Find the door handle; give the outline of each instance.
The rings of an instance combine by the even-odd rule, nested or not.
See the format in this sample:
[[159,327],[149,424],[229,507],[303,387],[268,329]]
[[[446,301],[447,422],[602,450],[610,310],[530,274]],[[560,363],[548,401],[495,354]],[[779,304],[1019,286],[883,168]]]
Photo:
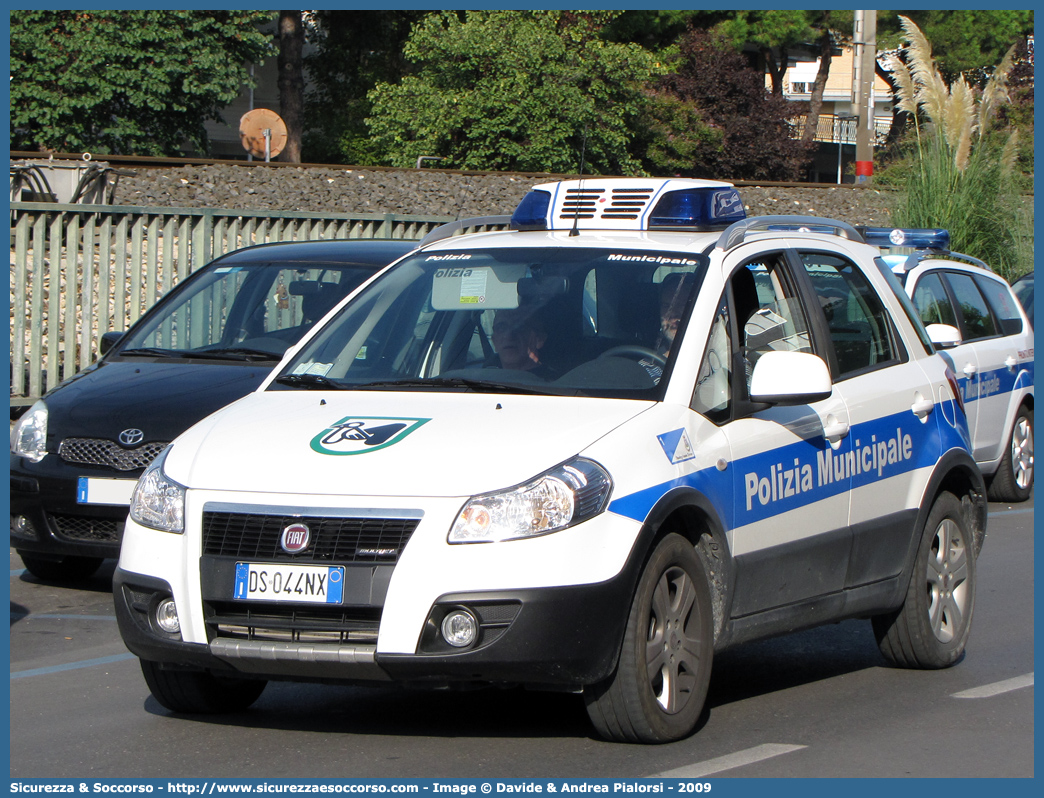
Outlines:
[[849,433],[850,427],[849,423],[845,421],[840,421],[830,416],[823,428],[823,434],[827,441],[833,444],[839,441]]
[[972,378],[976,374],[977,370],[976,366],[971,363],[967,363],[963,368],[963,372],[967,378]]
[[923,420],[934,408],[934,401],[930,398],[924,398],[918,393],[911,407],[912,412],[920,419]]

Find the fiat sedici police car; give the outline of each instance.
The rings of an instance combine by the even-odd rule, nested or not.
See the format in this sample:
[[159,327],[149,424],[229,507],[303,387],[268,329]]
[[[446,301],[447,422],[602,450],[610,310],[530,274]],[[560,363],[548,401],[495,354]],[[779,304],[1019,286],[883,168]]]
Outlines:
[[902,243],[920,245],[918,251],[908,256],[886,256],[911,297],[927,329],[946,342],[945,351],[952,359],[967,412],[973,454],[987,480],[989,497],[996,501],[1026,501],[1033,490],[1034,335],[1030,320],[1008,283],[979,259],[949,251],[946,231],[936,231],[931,236],[908,235]]
[[157,701],[177,713],[245,709],[273,678],[452,686],[513,685],[581,693],[596,731],[608,739],[654,743],[691,733],[704,705],[714,653],[744,641],[854,617],[870,619],[885,657],[902,667],[940,668],[961,658],[972,621],[977,554],[985,532],[985,488],[969,449],[967,425],[954,380],[878,250],[846,223],[800,217],[746,218],[736,189],[725,183],[685,180],[588,180],[537,186],[516,209],[511,230],[452,237],[427,244],[380,273],[291,351],[259,390],[211,416],[177,438],[135,487],[114,585],[120,629]]

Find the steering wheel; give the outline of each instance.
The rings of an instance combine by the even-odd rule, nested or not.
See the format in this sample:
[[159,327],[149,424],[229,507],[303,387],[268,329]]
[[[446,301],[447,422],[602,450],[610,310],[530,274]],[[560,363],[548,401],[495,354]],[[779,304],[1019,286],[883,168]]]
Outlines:
[[602,353],[599,357],[607,357],[620,356],[631,357],[637,360],[647,359],[651,361],[662,368],[666,366],[666,358],[661,354],[650,348],[634,344],[626,344],[613,347]]

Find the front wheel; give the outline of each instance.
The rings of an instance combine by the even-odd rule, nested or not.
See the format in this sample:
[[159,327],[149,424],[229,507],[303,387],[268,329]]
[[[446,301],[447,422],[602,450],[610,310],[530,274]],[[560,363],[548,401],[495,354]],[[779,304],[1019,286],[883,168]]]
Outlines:
[[994,501],[1020,502],[1028,499],[1032,490],[1033,482],[1033,411],[1025,406],[1021,406],[1018,412],[1009,437],[1007,449],[989,488],[989,498]]
[[628,742],[662,743],[680,739],[692,731],[702,711],[709,683],[713,651],[711,595],[706,572],[691,542],[673,533],[657,544],[642,574],[631,607],[616,671],[605,682],[585,688],[584,695],[588,713],[599,734],[607,739]]
[[873,628],[882,654],[892,663],[900,667],[928,669],[944,668],[954,664],[963,654],[970,631],[974,605],[976,568],[973,537],[968,530],[959,500],[953,494],[943,493],[936,500],[926,522],[915,559],[913,573],[903,605],[895,612],[873,618]]
[[229,713],[246,709],[260,696],[267,683],[263,680],[245,679],[232,676],[219,676],[207,671],[184,671],[163,669],[159,663],[140,659],[143,676],[152,694],[161,705],[174,712],[197,714]]

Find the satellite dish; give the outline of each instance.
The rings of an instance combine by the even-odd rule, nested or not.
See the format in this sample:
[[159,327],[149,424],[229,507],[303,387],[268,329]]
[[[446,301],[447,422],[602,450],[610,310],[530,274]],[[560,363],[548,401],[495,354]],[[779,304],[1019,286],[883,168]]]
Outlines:
[[285,123],[277,113],[269,109],[263,108],[257,108],[248,112],[241,117],[239,131],[242,144],[248,153],[257,157],[263,157],[267,160],[278,155],[286,145],[287,139],[287,129]]

